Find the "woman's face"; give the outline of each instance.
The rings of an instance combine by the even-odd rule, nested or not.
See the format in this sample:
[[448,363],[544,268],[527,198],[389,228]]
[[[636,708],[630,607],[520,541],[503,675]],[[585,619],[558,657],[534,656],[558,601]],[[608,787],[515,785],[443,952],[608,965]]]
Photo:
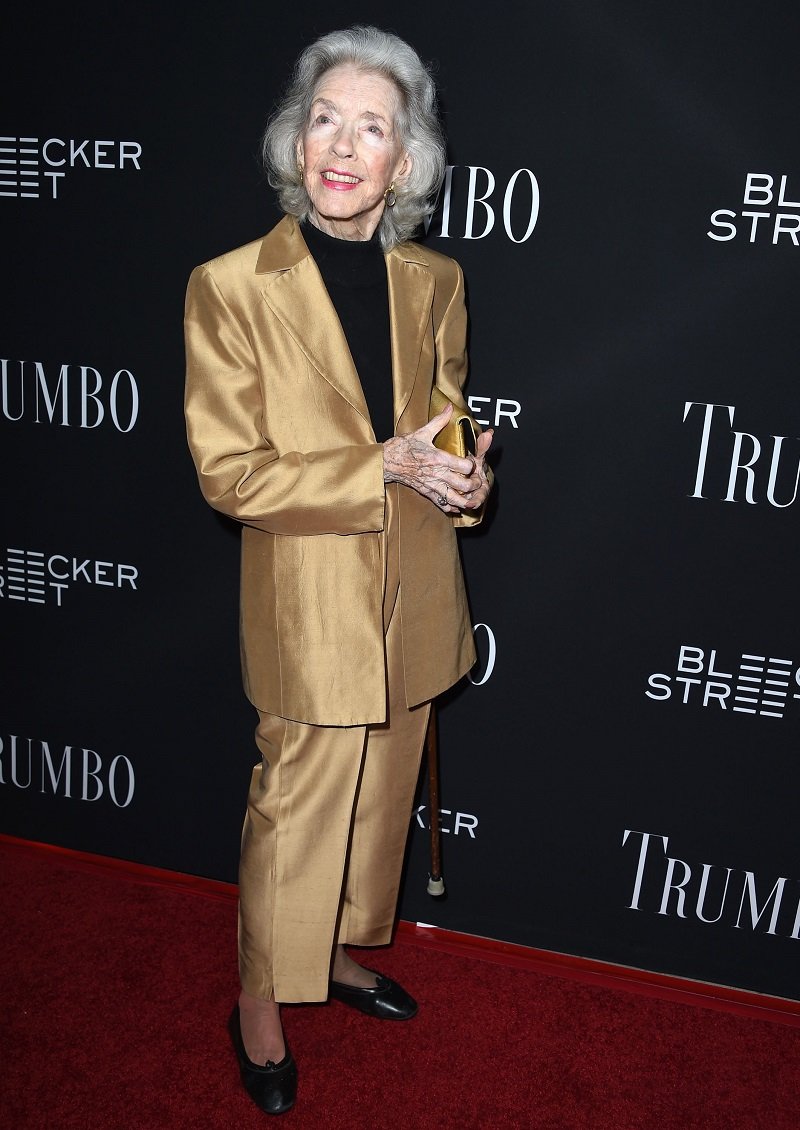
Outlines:
[[308,121],[298,143],[298,161],[302,165],[304,183],[312,204],[311,218],[317,227],[331,235],[352,240],[370,239],[385,208],[384,192],[394,180],[396,185],[409,171],[411,162],[398,140],[395,124],[400,95],[393,83],[380,74],[360,71],[350,64],[326,71],[318,84]]

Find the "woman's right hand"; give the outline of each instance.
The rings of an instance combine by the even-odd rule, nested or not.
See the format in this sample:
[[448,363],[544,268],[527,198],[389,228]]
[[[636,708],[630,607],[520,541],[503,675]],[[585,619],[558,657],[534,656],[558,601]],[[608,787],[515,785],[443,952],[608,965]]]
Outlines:
[[448,515],[480,509],[488,493],[488,485],[483,467],[483,457],[491,441],[491,433],[483,433],[479,438],[479,458],[461,458],[439,450],[433,445],[433,439],[448,423],[454,410],[449,403],[442,412],[431,418],[426,425],[405,436],[396,436],[384,442],[384,482],[397,482],[412,488]]

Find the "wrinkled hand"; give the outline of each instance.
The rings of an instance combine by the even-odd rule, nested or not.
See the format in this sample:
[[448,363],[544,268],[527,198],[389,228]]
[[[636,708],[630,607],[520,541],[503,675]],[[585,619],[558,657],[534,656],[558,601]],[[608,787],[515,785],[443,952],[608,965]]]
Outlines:
[[484,432],[477,439],[475,455],[462,459],[439,450],[433,445],[433,439],[448,423],[453,411],[452,405],[448,404],[445,409],[416,431],[404,436],[396,436],[384,443],[384,481],[401,483],[415,490],[447,514],[479,510],[491,489],[486,475],[485,456],[491,444],[493,433],[491,429]]

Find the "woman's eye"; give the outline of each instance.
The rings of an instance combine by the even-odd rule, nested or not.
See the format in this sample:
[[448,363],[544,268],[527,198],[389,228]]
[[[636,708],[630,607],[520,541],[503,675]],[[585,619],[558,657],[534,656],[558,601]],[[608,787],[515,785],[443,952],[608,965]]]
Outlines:
[[372,124],[367,127],[368,131],[378,136],[382,136],[382,130],[376,124]]

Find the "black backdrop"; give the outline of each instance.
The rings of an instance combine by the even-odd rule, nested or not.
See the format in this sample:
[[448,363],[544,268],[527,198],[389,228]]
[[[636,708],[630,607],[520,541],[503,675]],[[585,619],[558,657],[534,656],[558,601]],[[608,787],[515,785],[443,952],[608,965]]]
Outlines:
[[797,998],[800,927],[796,816],[800,649],[797,627],[796,506],[800,412],[796,391],[800,173],[797,151],[796,9],[788,3],[635,4],[568,0],[557,5],[394,8],[310,3],[288,10],[236,1],[159,7],[80,4],[54,18],[34,6],[7,19],[0,170],[5,284],[0,429],[4,499],[0,608],[6,665],[0,732],[0,827],[7,833],[232,881],[255,723],[239,685],[237,630],[238,532],[202,503],[183,439],[181,303],[192,266],[268,230],[278,215],[255,160],[259,134],[296,54],[316,34],[362,20],[391,28],[437,64],[450,143],[451,183],[427,238],[463,263],[469,286],[472,364],[468,390],[479,417],[496,424],[498,486],[485,527],[461,537],[480,658],[475,671],[439,705],[446,901],[426,896],[426,808],[414,819],[401,915],[447,928]]

